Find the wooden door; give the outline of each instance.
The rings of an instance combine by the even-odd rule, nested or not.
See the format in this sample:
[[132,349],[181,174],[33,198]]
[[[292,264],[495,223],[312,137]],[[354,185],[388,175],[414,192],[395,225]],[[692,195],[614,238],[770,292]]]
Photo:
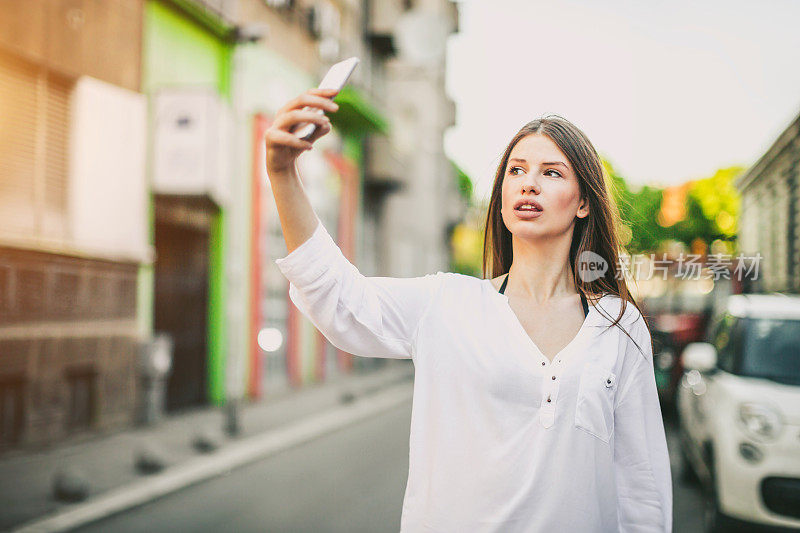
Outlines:
[[209,233],[196,227],[161,220],[156,223],[155,239],[157,255],[155,270],[155,308],[154,331],[170,333],[173,340],[173,355],[172,370],[167,382],[166,409],[171,411],[206,403],[207,399],[207,330],[209,243]]

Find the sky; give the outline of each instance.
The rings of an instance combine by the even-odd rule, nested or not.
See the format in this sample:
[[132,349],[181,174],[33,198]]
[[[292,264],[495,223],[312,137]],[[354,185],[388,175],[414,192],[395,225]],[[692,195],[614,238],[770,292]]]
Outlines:
[[584,131],[602,156],[631,184],[671,185],[712,175],[716,169],[733,165],[752,166],[800,112],[800,1],[794,0],[547,0],[464,0],[459,2],[459,32],[448,37],[446,91],[456,104],[456,123],[445,134],[445,153],[472,178],[477,199],[487,196],[503,149],[520,127],[545,113],[558,113]]

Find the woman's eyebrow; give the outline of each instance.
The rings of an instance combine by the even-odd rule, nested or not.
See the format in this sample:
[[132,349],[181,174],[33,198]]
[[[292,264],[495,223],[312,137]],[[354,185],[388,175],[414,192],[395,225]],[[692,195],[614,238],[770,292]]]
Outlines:
[[[545,166],[550,165],[561,165],[568,169],[568,166],[564,163],[560,161],[556,161],[552,162],[544,162],[541,164]],[[527,160],[520,158],[512,158],[508,161],[513,161],[525,163],[527,164]]]

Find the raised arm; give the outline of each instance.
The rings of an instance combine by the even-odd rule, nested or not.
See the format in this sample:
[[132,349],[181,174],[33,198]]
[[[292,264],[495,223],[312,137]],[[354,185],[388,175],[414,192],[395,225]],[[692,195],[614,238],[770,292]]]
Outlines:
[[[290,281],[289,294],[292,301],[336,347],[358,356],[393,358],[412,358],[414,343],[419,325],[443,278],[442,272],[414,278],[364,277],[342,253],[315,213],[303,189],[295,168],[295,158],[331,129],[325,117],[299,109],[307,105],[334,110],[327,97],[335,92],[311,89],[282,108],[266,135],[267,153],[267,169],[289,255],[275,261],[283,274]],[[308,143],[290,133],[297,122],[312,121],[321,126]]]
[[614,449],[615,475],[618,497],[618,515],[621,532],[635,532],[670,533],[672,529],[672,492],[671,471],[664,426],[656,385],[650,332],[640,315],[631,327],[631,335],[642,349],[644,355],[629,341],[626,357],[634,362],[621,389],[614,413],[615,426]]
[[[291,252],[311,236],[317,224],[317,217],[304,191],[296,170],[296,159],[303,152],[312,148],[315,141],[329,132],[331,128],[329,117],[302,108],[309,106],[319,108],[325,111],[334,112],[339,108],[331,99],[338,93],[333,90],[310,89],[289,102],[278,111],[272,124],[265,133],[266,157],[266,170],[275,199],[280,222],[288,252]],[[313,122],[319,126],[309,141],[301,140],[291,132],[300,122]]]
[[443,278],[442,272],[415,278],[365,277],[348,261],[319,220],[318,225],[310,238],[287,256],[274,261],[290,282],[289,294],[292,301],[335,346],[355,355],[367,357],[396,358],[414,358],[413,348],[418,327]]

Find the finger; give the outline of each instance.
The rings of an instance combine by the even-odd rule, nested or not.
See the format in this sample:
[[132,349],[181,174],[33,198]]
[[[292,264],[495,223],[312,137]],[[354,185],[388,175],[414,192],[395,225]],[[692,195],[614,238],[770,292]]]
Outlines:
[[301,140],[296,136],[291,133],[279,129],[269,128],[265,134],[266,140],[275,145],[284,146],[297,149],[304,150],[310,149],[313,146],[311,142]]
[[317,94],[326,98],[331,99],[337,95],[339,91],[335,89],[323,89],[315,88],[307,90],[307,94]]
[[311,105],[324,108],[329,107],[332,100],[338,91],[326,89],[311,89],[306,92],[299,95],[283,106],[279,111],[288,111],[294,109],[301,108],[307,105]]
[[330,124],[324,124],[324,125],[317,127],[314,132],[308,140],[313,144],[316,140],[330,132],[332,128]]
[[298,123],[309,122],[320,125],[328,124],[330,121],[327,116],[312,111],[294,110],[283,114],[277,117],[273,124],[274,127],[287,131],[291,131]]
[[339,106],[330,99],[320,95],[319,95],[305,93],[300,95],[283,107],[279,112],[288,112],[297,109],[301,109],[307,106],[318,108],[324,111],[331,112],[335,112],[338,110]]

